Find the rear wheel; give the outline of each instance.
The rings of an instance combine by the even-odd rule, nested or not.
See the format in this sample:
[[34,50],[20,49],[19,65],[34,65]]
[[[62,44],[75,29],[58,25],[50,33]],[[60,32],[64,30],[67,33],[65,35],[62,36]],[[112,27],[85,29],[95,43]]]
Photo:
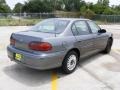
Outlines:
[[112,39],[108,39],[108,42],[106,47],[104,51],[102,52],[106,54],[109,53],[110,53],[112,44],[112,41],[113,43]]
[[78,54],[74,51],[70,51],[65,57],[62,65],[62,69],[65,74],[69,74],[73,72],[74,72],[74,71],[76,68],[78,60]]

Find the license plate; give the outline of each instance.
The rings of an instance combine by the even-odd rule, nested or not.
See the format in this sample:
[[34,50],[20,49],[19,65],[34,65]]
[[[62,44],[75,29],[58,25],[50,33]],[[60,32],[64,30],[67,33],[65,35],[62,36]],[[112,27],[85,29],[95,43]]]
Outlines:
[[21,54],[15,53],[14,57],[16,61],[17,60],[20,61],[23,57]]

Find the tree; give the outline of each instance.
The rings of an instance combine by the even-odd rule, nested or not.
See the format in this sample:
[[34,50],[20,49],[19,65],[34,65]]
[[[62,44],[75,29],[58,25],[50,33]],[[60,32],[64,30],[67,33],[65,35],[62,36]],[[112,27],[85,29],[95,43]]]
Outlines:
[[109,0],[103,0],[103,6],[108,7],[109,7]]
[[14,8],[13,11],[14,13],[18,13],[22,12],[22,9],[24,5],[20,3],[17,3]]
[[[52,6],[54,11],[57,10],[63,10],[64,9],[64,5],[63,0],[51,0],[51,6]],[[53,3],[53,1],[54,1],[54,2]]]
[[95,14],[92,10],[88,9],[82,13],[82,16],[86,17],[84,18],[92,19],[95,15]]
[[79,11],[81,7],[85,5],[85,2],[81,0],[63,0],[64,6],[65,4],[65,9],[68,11]]
[[114,4],[111,8],[114,13],[114,14],[119,15],[120,15],[120,5],[116,6]]
[[74,2],[74,9],[77,11],[79,11],[82,6],[86,6],[86,3],[84,1],[80,0],[73,0]]
[[5,4],[6,3],[5,0],[0,0],[0,4]]
[[88,9],[87,6],[82,6],[80,9],[80,13],[82,13]]
[[72,4],[72,0],[63,0],[63,2],[65,6],[65,10],[70,11],[71,11],[73,5]]
[[98,4],[102,4],[103,2],[103,0],[98,0],[97,3]]
[[7,13],[11,12],[11,11],[10,7],[6,4],[5,0],[0,0],[0,13]]
[[[90,12],[88,13],[103,14],[120,14],[120,6],[110,7],[109,4],[109,0],[98,0],[96,4],[91,3],[87,3],[83,0],[29,0],[23,4],[20,3],[16,4],[14,9],[13,12],[15,12],[19,13],[21,8],[22,13],[23,12],[33,13],[48,12],[52,12],[57,10],[64,11],[69,11],[73,12],[74,11],[79,12],[80,10],[80,13],[86,12],[86,13]],[[0,7],[0,12],[9,12],[5,9],[4,4],[6,3],[5,0],[0,0],[0,2],[1,4],[2,2],[2,6],[0,3]],[[7,9],[8,11],[9,7],[7,7]]]
[[103,5],[97,3],[97,4],[94,5],[93,11],[97,14],[102,14],[104,12],[104,8]]
[[106,15],[110,15],[114,14],[113,10],[110,8],[105,8],[103,14]]
[[98,1],[94,6],[93,11],[97,14],[104,14],[102,13],[106,10],[104,9],[108,10],[106,9],[111,7],[109,7],[109,0],[98,0]]
[[23,6],[23,11],[28,12],[34,13],[45,12],[49,12],[53,11],[53,7],[51,1],[52,0],[28,0],[30,1],[24,3],[26,4]]

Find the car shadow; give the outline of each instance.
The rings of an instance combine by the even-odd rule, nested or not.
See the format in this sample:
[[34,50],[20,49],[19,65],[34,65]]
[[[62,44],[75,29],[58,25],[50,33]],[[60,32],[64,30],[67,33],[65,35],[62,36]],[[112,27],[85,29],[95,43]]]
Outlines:
[[97,60],[97,59],[102,57],[107,54],[103,54],[99,52],[98,53],[94,53],[94,54],[88,56],[81,59],[80,60],[78,64],[78,68],[79,66],[80,68],[92,62]]
[[24,84],[28,86],[35,87],[45,84],[50,83],[51,82],[51,78],[52,72],[55,72],[54,68],[53,70],[44,70],[46,71],[37,70],[25,67],[18,64],[14,64],[9,66],[8,66],[4,68],[4,73],[10,77],[11,78],[22,84]]
[[[31,87],[35,87],[49,83],[51,83],[51,80],[52,72],[56,72],[57,74],[58,79],[61,78],[68,76],[70,75],[68,75],[62,74],[61,68],[60,70],[59,68],[55,69],[42,71],[41,70],[37,70],[25,67],[18,64],[14,64],[10,65],[6,67],[5,66],[3,70],[5,74],[14,80],[15,80],[20,83],[23,84],[24,84]],[[98,54],[94,54],[85,58],[80,60],[77,70],[79,68],[83,68],[81,67],[95,60],[98,60],[96,59],[100,57],[104,54],[96,53]]]

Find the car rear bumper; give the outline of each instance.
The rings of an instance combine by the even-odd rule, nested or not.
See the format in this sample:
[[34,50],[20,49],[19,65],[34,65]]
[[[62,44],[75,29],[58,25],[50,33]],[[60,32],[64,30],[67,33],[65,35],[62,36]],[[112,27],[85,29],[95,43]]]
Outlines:
[[[48,69],[56,68],[61,66],[62,65],[62,61],[63,61],[65,55],[65,51],[56,52],[47,54],[43,53],[42,54],[40,53],[36,54],[32,53],[17,49],[11,46],[9,46],[7,47],[8,57],[12,60],[10,61],[15,61],[16,63],[21,64],[23,65],[31,68],[43,70]],[[14,53],[17,53],[23,55],[23,58],[19,61],[20,60],[15,60],[14,57]]]

